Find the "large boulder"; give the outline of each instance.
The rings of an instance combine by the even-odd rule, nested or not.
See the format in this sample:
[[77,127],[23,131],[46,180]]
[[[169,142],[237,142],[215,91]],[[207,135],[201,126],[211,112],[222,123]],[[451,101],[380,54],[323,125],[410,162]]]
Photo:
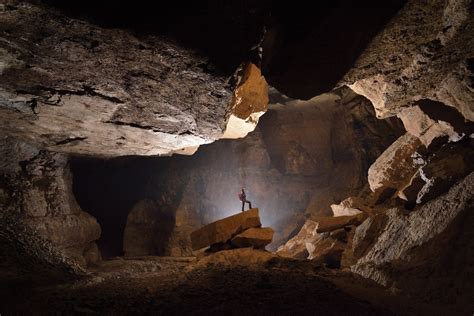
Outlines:
[[436,300],[450,305],[453,309],[472,307],[472,282],[468,276],[472,274],[473,260],[472,227],[473,223],[474,191],[474,173],[472,173],[456,184],[445,194],[424,204],[408,214],[403,210],[395,208],[390,209],[384,214],[379,214],[373,219],[369,219],[357,228],[353,241],[353,250],[357,259],[355,264],[351,266],[351,271],[373,280],[383,285],[391,287],[395,290],[401,290],[423,300]]
[[165,255],[166,246],[175,226],[175,219],[174,215],[163,211],[156,201],[146,199],[138,202],[129,213],[124,232],[123,248],[125,256]]
[[368,173],[368,179],[370,187],[372,191],[378,190],[381,191],[385,189],[393,189],[394,191],[409,182],[411,178],[417,170],[417,166],[413,164],[413,159],[414,155],[421,146],[420,140],[416,137],[408,133],[402,136],[386,149],[382,154],[370,167]]
[[247,229],[260,227],[261,225],[258,208],[254,208],[247,211],[213,222],[191,233],[192,250],[196,250],[215,244],[224,243],[230,240],[237,235]]
[[307,244],[317,243],[322,237],[317,232],[318,223],[314,221],[310,220],[306,220],[303,226],[296,236],[295,236],[289,240],[283,245],[278,248],[276,253],[280,256],[284,257],[288,257],[298,259],[307,259],[309,255]]
[[239,248],[252,247],[257,248],[264,249],[266,245],[270,244],[272,241],[274,232],[272,228],[267,227],[265,228],[250,228],[232,238],[231,240],[231,244]]
[[198,145],[211,142],[221,137],[229,116],[232,111],[233,85],[229,85],[229,77],[211,69],[208,58],[188,49],[181,47],[162,37],[149,35],[140,37],[129,31],[103,27],[65,16],[63,12],[34,3],[23,2],[12,6],[3,6],[0,21],[3,30],[0,50],[3,61],[0,76],[0,126],[2,133],[18,136],[50,150],[70,153],[109,156],[130,155],[161,155],[175,153],[192,153]]
[[330,232],[348,226],[361,224],[368,216],[364,213],[360,213],[360,214],[349,216],[326,217],[322,217],[318,219],[318,226],[316,230],[318,234],[319,233]]

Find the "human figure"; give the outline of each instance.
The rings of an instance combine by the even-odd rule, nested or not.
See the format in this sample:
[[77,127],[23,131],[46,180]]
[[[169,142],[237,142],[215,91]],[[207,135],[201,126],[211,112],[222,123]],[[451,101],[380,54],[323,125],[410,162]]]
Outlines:
[[250,209],[252,208],[251,203],[251,202],[246,199],[246,195],[244,189],[245,188],[242,188],[241,193],[238,194],[239,199],[242,203],[242,212],[244,212],[245,204],[246,203],[248,203]]

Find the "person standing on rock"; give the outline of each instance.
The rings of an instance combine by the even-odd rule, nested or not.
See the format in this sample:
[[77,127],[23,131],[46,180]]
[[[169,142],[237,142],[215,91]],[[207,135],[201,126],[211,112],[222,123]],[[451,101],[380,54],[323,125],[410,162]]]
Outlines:
[[245,188],[242,188],[241,193],[238,194],[239,199],[242,203],[242,212],[244,212],[245,204],[246,203],[250,204],[249,205],[249,209],[252,209],[251,202],[247,200],[246,195],[244,189]]

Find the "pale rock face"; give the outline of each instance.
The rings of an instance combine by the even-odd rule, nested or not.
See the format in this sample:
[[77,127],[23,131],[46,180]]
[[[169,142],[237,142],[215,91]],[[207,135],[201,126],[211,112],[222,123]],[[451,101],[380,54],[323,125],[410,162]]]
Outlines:
[[203,69],[200,65],[207,63],[207,59],[194,52],[186,50],[157,36],[137,37],[128,31],[104,28],[64,16],[60,13],[36,4],[20,3],[13,9],[5,6],[1,16],[1,25],[13,31],[2,35],[0,89],[0,128],[3,133],[18,137],[53,151],[101,156],[190,154],[199,145],[209,143],[221,137],[232,106],[232,87],[228,85],[228,78]]
[[414,106],[403,110],[398,116],[402,121],[404,125],[406,130],[411,134],[419,138],[420,140],[426,147],[430,145],[433,140],[438,137],[447,136],[452,139],[455,138],[459,138],[459,134],[455,132],[452,126],[445,122],[441,121],[439,123],[433,120],[421,110],[418,106]]
[[347,216],[356,215],[362,213],[362,211],[356,207],[362,204],[360,203],[361,201],[362,200],[354,197],[350,197],[337,204],[333,204],[332,203],[331,208],[335,217],[340,216]]
[[413,165],[413,155],[421,145],[420,139],[408,133],[406,133],[397,140],[385,150],[369,169],[368,174],[368,179],[370,187],[372,191],[385,188],[392,188],[396,189],[409,182],[411,178],[417,170],[416,166]]
[[472,49],[474,41],[474,23],[470,1],[454,0],[444,2],[422,1],[413,0],[408,2],[377,36],[359,57],[354,66],[340,83],[349,85],[353,90],[371,100],[379,118],[383,118],[396,115],[405,108],[414,105],[421,99],[431,99],[455,108],[472,122],[473,97],[472,70]]
[[307,220],[297,235],[291,239],[287,241],[287,243],[279,247],[276,252],[278,256],[303,259],[307,259],[309,255],[309,250],[314,250],[311,244],[317,243],[321,238],[320,234],[318,234],[316,230],[318,226],[317,222],[311,220]]
[[[406,267],[415,268],[423,265],[426,260],[437,262],[437,256],[443,254],[443,248],[447,241],[438,243],[428,247],[431,240],[441,238],[441,234],[445,234],[449,227],[461,223],[455,219],[472,210],[474,178],[473,172],[451,188],[447,194],[425,204],[415,211],[407,215],[397,208],[388,210],[385,214],[381,214],[374,219],[369,219],[362,225],[357,228],[353,241],[353,249],[360,256],[356,264],[351,267],[352,271],[386,286],[390,286],[401,276],[395,270]],[[425,245],[428,252],[421,251]],[[395,286],[403,286],[402,283]],[[373,229],[373,225],[378,226]]]
[[228,121],[222,138],[227,139],[232,139],[245,137],[250,132],[254,130],[260,118],[266,111],[268,107],[268,86],[258,67],[251,63],[250,63],[245,66],[243,75],[234,92],[233,103],[230,116]]

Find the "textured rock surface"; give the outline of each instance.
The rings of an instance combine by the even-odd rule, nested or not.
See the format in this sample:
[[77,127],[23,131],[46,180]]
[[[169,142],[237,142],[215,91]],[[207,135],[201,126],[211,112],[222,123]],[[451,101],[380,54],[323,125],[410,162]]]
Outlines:
[[365,212],[367,209],[367,207],[364,207],[362,199],[355,197],[350,197],[337,204],[333,204],[332,203],[331,208],[335,217],[342,216],[350,216],[359,214],[363,211],[361,211],[362,208]]
[[322,217],[318,219],[318,227],[316,231],[319,233],[330,232],[348,226],[354,225],[358,225],[364,221],[367,217],[367,215],[363,213],[355,215],[349,216],[326,217]]
[[209,224],[191,233],[192,250],[197,250],[209,246],[213,244],[224,243],[233,238],[233,237],[249,228],[255,228],[261,226],[260,218],[258,214],[258,209],[255,208],[217,221]]
[[413,105],[423,99],[434,100],[456,108],[468,119],[473,120],[473,98],[472,67],[474,40],[474,20],[470,1],[462,0],[453,0],[445,2],[421,1],[408,1],[404,7],[382,32],[378,34],[358,59],[355,65],[342,82],[348,84],[356,92],[367,97],[374,105],[378,117],[386,117],[398,114],[403,108]]
[[127,222],[124,233],[123,248],[125,256],[163,255],[165,255],[165,249],[175,224],[175,220],[174,215],[160,209],[160,205],[154,201],[150,200],[142,200],[136,204],[128,215]]
[[269,100],[268,97],[268,86],[258,67],[251,63],[249,63],[244,67],[242,77],[235,90],[232,102],[233,106],[231,110],[231,114],[228,121],[222,138],[239,138],[244,137],[250,132],[254,130],[259,120],[260,116],[266,112]]
[[396,189],[402,186],[408,182],[417,170],[417,166],[413,164],[413,156],[422,144],[418,138],[408,133],[406,133],[391,145],[383,153],[370,167],[368,173],[368,179],[371,190],[374,191],[378,189],[381,190],[388,188]]
[[252,247],[257,248],[264,249],[266,245],[270,244],[272,241],[274,232],[272,228],[264,227],[266,228],[252,228],[248,229],[232,238],[231,244],[239,248]]
[[127,31],[99,27],[86,22],[69,18],[50,8],[46,9],[38,5],[21,2],[11,6],[2,5],[1,25],[2,39],[0,48],[2,59],[0,79],[0,115],[2,132],[23,138],[54,151],[110,156],[127,155],[151,155],[168,154],[181,149],[211,142],[221,136],[232,105],[232,89],[227,82],[228,78],[206,69],[207,59],[156,36],[146,36],[139,38]]
[[[357,96],[348,89],[342,89],[306,102],[289,99],[272,92],[273,103],[267,113],[262,117],[256,130],[241,140],[223,140],[201,148],[192,157],[148,158],[132,157],[112,160],[74,159],[73,164],[78,199],[82,207],[98,219],[104,231],[103,238],[98,242],[112,244],[116,239],[121,240],[128,213],[137,202],[143,199],[157,200],[161,209],[169,209],[176,217],[176,227],[169,239],[176,254],[181,249],[189,249],[182,253],[187,256],[190,248],[189,233],[202,226],[240,211],[241,205],[236,195],[244,186],[252,205],[260,209],[262,224],[275,230],[274,241],[266,248],[274,250],[296,234],[309,216],[332,215],[330,205],[339,202],[350,195],[356,195],[366,184],[366,173],[369,166],[385,148],[401,134],[402,126],[398,119],[380,120],[375,118],[372,105],[365,99]],[[121,250],[120,243],[114,252],[117,256]]]
[[283,245],[277,249],[277,255],[284,257],[289,257],[299,259],[304,259],[308,258],[309,254],[307,247],[307,243],[315,243],[321,239],[320,233],[319,235],[316,230],[318,226],[317,222],[311,220],[307,220],[302,227],[298,234],[289,240]]
[[2,213],[17,212],[24,223],[64,253],[81,264],[85,264],[84,252],[91,247],[93,242],[100,237],[101,230],[96,220],[91,216],[80,209],[72,193],[72,180],[67,159],[64,155],[42,151],[11,138],[6,137],[1,140],[0,149],[2,154],[0,184]]
[[473,260],[472,251],[473,196],[474,174],[472,173],[450,189],[448,193],[423,205],[407,215],[397,208],[391,209],[377,218],[368,221],[357,228],[354,238],[353,247],[359,258],[356,264],[351,267],[352,271],[374,280],[379,283],[396,289],[400,289],[424,300],[441,300],[443,304],[448,304],[454,308],[464,308],[469,307],[473,292],[468,275],[472,275]]

